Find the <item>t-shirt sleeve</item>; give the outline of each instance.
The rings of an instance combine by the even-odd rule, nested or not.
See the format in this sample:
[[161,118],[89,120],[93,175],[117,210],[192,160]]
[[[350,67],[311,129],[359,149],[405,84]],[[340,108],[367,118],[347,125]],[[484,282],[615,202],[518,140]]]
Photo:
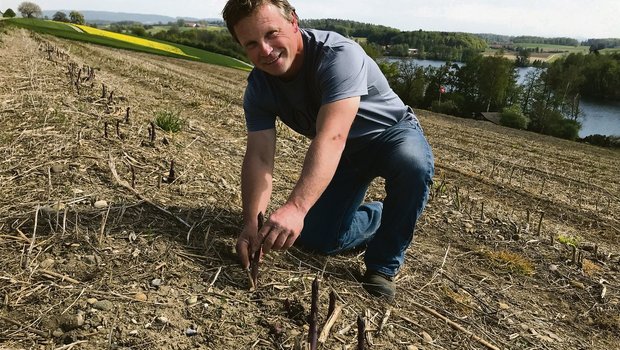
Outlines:
[[318,82],[322,92],[321,101],[321,105],[352,97],[368,95],[367,77],[367,64],[365,61],[366,54],[361,47],[354,43],[344,42],[337,46],[333,46],[326,50],[325,55],[318,72]]
[[262,89],[255,83],[250,80],[245,91],[243,105],[247,130],[250,132],[271,129],[275,128],[276,113],[271,110],[270,105],[272,102],[264,88]]

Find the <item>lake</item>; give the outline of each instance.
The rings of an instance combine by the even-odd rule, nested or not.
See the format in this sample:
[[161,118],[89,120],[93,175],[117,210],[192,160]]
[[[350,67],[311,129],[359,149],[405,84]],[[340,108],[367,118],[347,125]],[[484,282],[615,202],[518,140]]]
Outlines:
[[[620,102],[590,100],[582,99],[580,105],[582,115],[579,119],[582,125],[581,129],[579,133],[579,137],[583,137],[595,134],[620,136]],[[446,63],[443,61],[412,59],[407,59],[414,62],[416,65],[425,66],[440,67]],[[539,69],[534,67],[517,68],[518,76],[517,81],[520,85],[524,82],[526,74],[531,71]],[[401,58],[387,58],[391,62],[402,60]],[[456,62],[459,66],[463,63]]]

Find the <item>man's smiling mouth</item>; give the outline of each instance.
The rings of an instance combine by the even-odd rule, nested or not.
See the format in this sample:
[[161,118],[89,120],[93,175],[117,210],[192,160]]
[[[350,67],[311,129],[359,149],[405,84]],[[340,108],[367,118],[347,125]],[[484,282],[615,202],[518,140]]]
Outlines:
[[277,54],[273,60],[266,62],[264,62],[265,65],[269,65],[274,63],[281,57],[282,53],[283,52],[281,52]]

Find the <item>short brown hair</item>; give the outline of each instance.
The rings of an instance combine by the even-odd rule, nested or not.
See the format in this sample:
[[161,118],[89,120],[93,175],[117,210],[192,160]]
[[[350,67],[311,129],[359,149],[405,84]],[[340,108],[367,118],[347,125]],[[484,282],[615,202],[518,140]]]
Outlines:
[[251,15],[260,7],[269,3],[280,9],[284,18],[291,21],[295,18],[298,18],[294,8],[287,0],[228,0],[222,12],[223,18],[231,35],[238,43],[238,39],[234,31],[234,26],[243,19]]

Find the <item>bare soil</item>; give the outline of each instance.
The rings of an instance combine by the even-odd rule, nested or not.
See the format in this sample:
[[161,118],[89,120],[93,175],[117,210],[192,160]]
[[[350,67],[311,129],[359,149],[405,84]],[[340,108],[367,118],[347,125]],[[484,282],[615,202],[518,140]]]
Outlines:
[[[342,309],[321,349],[357,349],[358,315],[366,321],[365,338],[370,349],[615,349],[620,341],[619,274],[620,152],[504,128],[488,123],[417,111],[436,156],[436,175],[429,204],[419,223],[403,269],[397,278],[398,294],[392,305],[368,296],[355,280],[364,269],[361,252],[332,257],[317,256],[295,248],[264,257],[257,291],[249,291],[247,274],[239,267],[233,248],[240,225],[240,168],[245,146],[245,130],[241,103],[247,73],[200,63],[111,49],[13,30],[0,35],[0,349],[302,349],[307,340],[311,282],[319,276],[319,331],[326,322],[328,295],[333,290]],[[273,204],[283,203],[299,173],[307,142],[279,125]],[[178,112],[183,122],[182,131],[172,134],[157,128],[152,142],[148,130],[158,111]],[[369,200],[382,198],[380,179],[369,191]],[[174,182],[168,180],[171,161],[175,170]],[[89,76],[87,67],[95,68],[95,77]]]

